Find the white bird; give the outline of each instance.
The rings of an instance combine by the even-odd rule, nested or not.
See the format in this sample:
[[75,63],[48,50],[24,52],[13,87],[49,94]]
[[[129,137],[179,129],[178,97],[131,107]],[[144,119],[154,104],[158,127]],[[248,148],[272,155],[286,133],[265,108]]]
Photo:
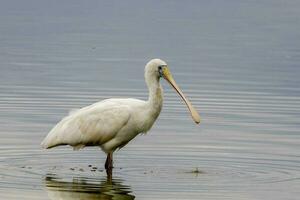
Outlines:
[[149,90],[149,97],[147,101],[130,98],[124,99],[114,98],[104,100],[70,113],[67,117],[63,118],[48,134],[41,144],[43,148],[50,148],[61,145],[70,145],[75,149],[79,149],[88,146],[99,146],[108,155],[105,164],[105,168],[111,170],[113,166],[112,159],[113,152],[117,149],[120,149],[140,133],[145,133],[150,129],[161,112],[163,100],[163,91],[160,82],[160,78],[162,77],[169,82],[182,98],[186,104],[190,112],[193,119],[196,123],[200,123],[200,116],[188,100],[183,94],[173,78],[166,63],[159,59],[152,59],[145,67],[145,80]]

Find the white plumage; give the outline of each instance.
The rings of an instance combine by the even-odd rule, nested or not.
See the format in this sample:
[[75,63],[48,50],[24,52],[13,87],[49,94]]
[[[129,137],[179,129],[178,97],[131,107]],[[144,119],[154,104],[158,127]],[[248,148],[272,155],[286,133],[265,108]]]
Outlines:
[[145,78],[149,91],[149,97],[147,101],[129,98],[127,99],[108,99],[95,103],[91,105],[72,112],[68,116],[64,118],[53,128],[42,142],[42,147],[47,148],[51,148],[60,145],[70,145],[77,149],[87,146],[100,146],[104,152],[108,154],[106,164],[106,168],[112,168],[112,154],[116,149],[124,146],[138,134],[147,132],[150,129],[157,118],[161,110],[163,101],[163,92],[159,81],[161,77],[165,78],[175,89],[181,96],[187,105],[195,122],[199,123],[200,119],[198,114],[187,99],[185,98],[172,77],[165,62],[159,59],[153,59],[145,66]]
[[[79,147],[83,147],[87,145],[100,145],[103,150],[107,153],[127,143],[128,142],[139,133],[148,131],[155,120],[147,119],[151,115],[147,115],[148,110],[146,102],[135,99],[108,99],[103,101],[102,101],[86,107],[72,113],[60,121],[50,132],[41,145],[46,148],[50,148],[58,145],[67,144],[76,148]],[[153,123],[149,123],[150,120]]]

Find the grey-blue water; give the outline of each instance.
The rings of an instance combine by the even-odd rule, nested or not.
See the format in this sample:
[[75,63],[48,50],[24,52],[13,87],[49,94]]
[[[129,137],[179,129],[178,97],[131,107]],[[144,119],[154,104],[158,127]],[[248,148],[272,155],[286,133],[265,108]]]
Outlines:
[[[208,199],[265,200],[298,199],[300,195],[300,14],[300,2],[296,0],[228,1],[217,0],[209,1],[45,1],[21,1],[0,1],[0,195],[0,199],[160,199]],[[106,156],[97,147],[74,151],[67,146],[49,150],[41,150],[40,143],[50,129],[72,109],[79,108],[110,97],[131,97],[147,99],[147,92],[144,80],[144,64],[156,56],[167,61],[175,79],[200,113],[203,122],[198,126],[194,123],[180,98],[167,83],[163,82],[165,97],[163,110],[155,125],[147,135],[137,137],[123,149],[115,153],[115,165],[113,181],[107,180],[103,166]]]

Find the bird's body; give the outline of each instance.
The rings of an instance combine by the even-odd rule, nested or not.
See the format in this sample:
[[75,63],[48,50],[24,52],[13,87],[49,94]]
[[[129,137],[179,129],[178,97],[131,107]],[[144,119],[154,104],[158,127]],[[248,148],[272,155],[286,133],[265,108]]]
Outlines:
[[149,109],[149,102],[136,99],[107,99],[70,113],[70,115],[61,120],[50,132],[42,144],[43,147],[48,148],[54,147],[60,145],[67,144],[72,146],[76,149],[82,148],[85,146],[100,146],[104,152],[108,153],[113,151],[118,148],[120,148],[126,144],[138,134],[147,132],[151,127],[161,111],[161,106],[156,107],[155,110]]
[[170,82],[170,83],[181,96],[186,103],[196,123],[199,123],[200,118],[198,114],[191,105],[189,101],[185,98],[173,79],[167,68],[167,66],[165,62],[159,59],[153,59],[145,66],[145,78],[149,91],[149,97],[147,101],[129,98],[127,99],[108,99],[95,103],[91,105],[72,112],[66,117],[61,120],[49,133],[42,143],[43,148],[50,148],[61,145],[68,145],[73,146],[74,149],[79,149],[88,146],[100,146],[104,152],[108,154],[106,165],[110,166],[109,163],[112,158],[112,154],[116,149],[121,148],[140,133],[146,133],[152,126],[159,115],[162,108],[163,98],[163,92],[159,81],[160,77],[163,77]]

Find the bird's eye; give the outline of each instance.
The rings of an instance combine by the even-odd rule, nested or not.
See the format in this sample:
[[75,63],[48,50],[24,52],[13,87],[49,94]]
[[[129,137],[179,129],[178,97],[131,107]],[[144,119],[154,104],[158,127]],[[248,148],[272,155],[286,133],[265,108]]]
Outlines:
[[163,66],[158,66],[158,69],[159,77],[162,77],[163,76],[162,67]]

